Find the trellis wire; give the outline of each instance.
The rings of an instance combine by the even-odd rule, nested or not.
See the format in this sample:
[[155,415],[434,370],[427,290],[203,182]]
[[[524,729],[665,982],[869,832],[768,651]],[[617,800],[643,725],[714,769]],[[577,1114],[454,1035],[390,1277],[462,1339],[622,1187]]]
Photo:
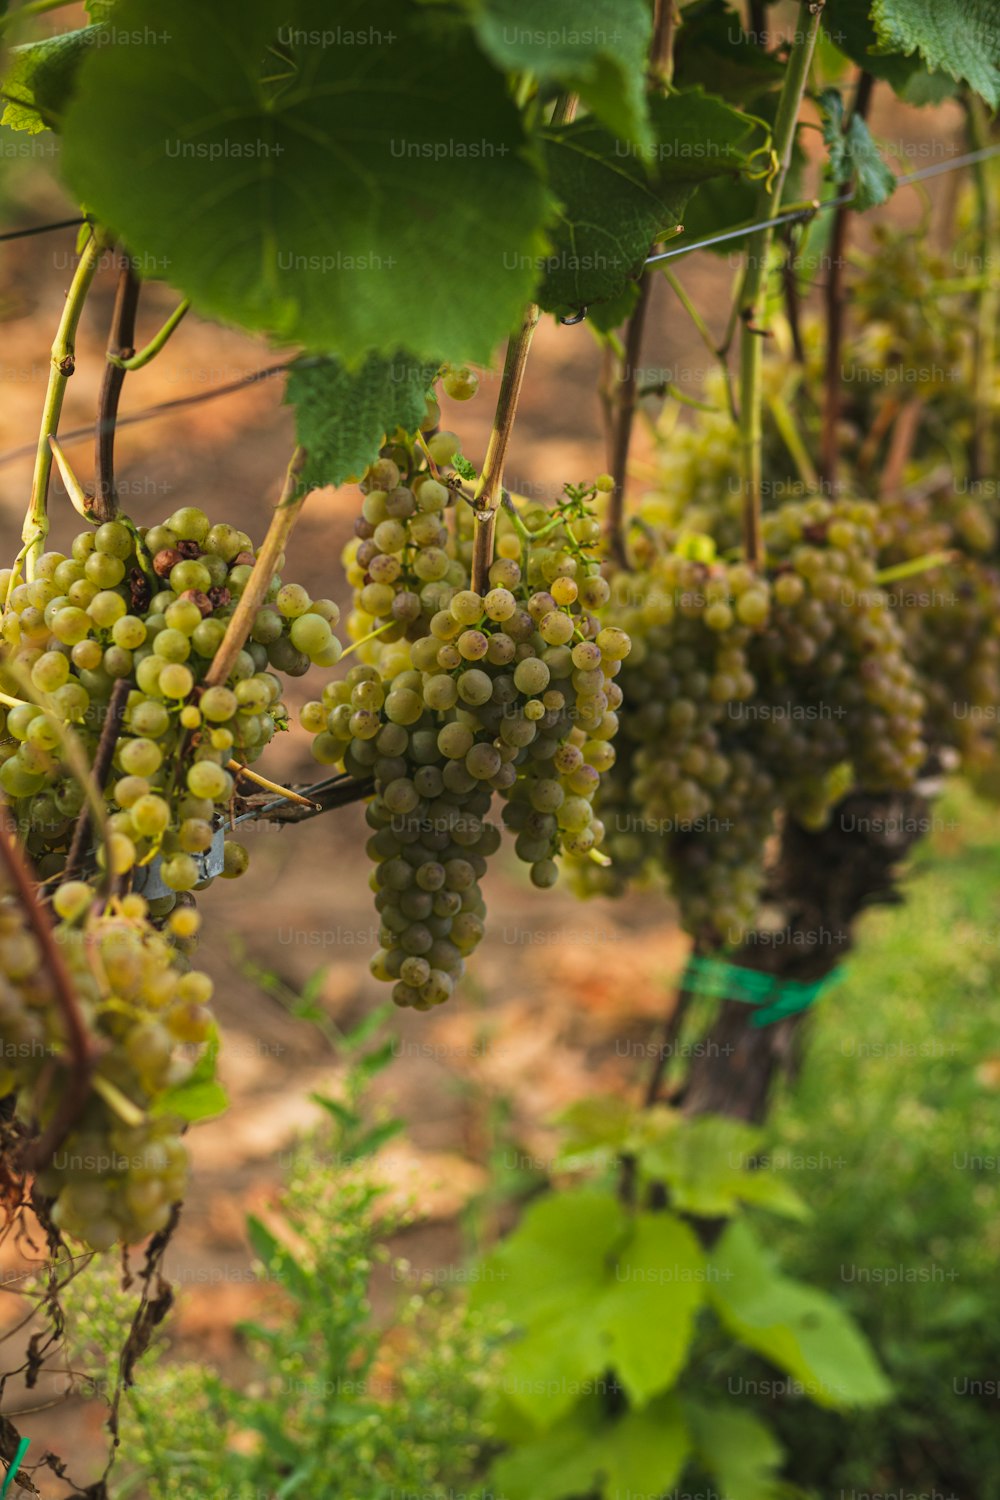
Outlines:
[[[769,227],[812,219],[816,214],[855,202],[856,193],[852,192],[824,200],[818,200],[765,221],[743,225],[694,242],[658,252],[646,258],[644,264],[648,266],[761,231]],[[959,169],[996,156],[1000,153],[1000,143],[955,157],[949,162],[937,163],[897,177],[897,186],[905,186]]]

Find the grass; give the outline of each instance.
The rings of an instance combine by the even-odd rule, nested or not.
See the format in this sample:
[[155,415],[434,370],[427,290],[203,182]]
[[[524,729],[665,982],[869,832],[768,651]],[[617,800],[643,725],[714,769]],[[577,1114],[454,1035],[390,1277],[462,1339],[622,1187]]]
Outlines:
[[934,831],[915,858],[905,883],[906,904],[869,913],[841,984],[826,995],[812,1020],[803,1071],[785,1091],[772,1119],[772,1153],[816,1213],[812,1226],[781,1228],[774,1237],[789,1271],[837,1293],[863,1326],[895,1383],[897,1399],[883,1411],[844,1420],[785,1398],[769,1411],[792,1455],[787,1472],[818,1495],[908,1487],[962,1498],[1000,1496],[1000,1448],[995,1438],[1000,1383],[1000,1306],[995,1294],[1000,1225],[1000,811],[953,787],[935,810]]

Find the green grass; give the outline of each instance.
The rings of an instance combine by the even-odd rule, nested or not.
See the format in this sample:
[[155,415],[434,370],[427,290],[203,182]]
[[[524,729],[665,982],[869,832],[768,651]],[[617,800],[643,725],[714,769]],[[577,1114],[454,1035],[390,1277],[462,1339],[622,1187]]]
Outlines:
[[[811,1022],[804,1067],[779,1102],[772,1121],[772,1152],[816,1213],[811,1226],[778,1229],[774,1240],[789,1271],[837,1293],[867,1331],[897,1388],[895,1404],[876,1413],[846,1418],[824,1414],[793,1398],[760,1402],[790,1450],[788,1474],[824,1497],[845,1490],[933,1490],[970,1500],[1000,1496],[1000,1445],[996,1438],[1000,1373],[1000,1301],[994,1291],[1000,1244],[1000,814],[957,787],[937,806],[934,832],[917,855],[905,883],[906,904],[869,913],[841,984],[826,995]],[[977,1395],[967,1382],[987,1382]]]

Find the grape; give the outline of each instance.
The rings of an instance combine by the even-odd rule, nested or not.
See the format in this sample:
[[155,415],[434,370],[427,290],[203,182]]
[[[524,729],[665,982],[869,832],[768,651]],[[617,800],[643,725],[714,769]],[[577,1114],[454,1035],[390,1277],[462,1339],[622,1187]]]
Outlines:
[[224,865],[222,873],[224,878],[237,878],[246,872],[249,866],[250,858],[249,853],[244,846],[227,839],[224,844]]
[[444,371],[441,378],[442,387],[451,399],[462,401],[468,400],[475,395],[479,384],[479,379],[476,373],[467,366],[454,367],[449,365]]
[[232,777],[224,768],[211,761],[204,760],[195,762],[188,771],[186,780],[188,789],[194,797],[208,801],[226,801],[232,794]]
[[167,662],[159,674],[157,686],[160,692],[169,698],[178,699],[185,698],[192,692],[194,685],[194,676],[187,666],[173,662]]
[[[198,1045],[206,1040],[212,1022],[208,1010],[193,1018],[177,952],[149,923],[142,897],[127,896],[116,914],[101,908],[90,885],[76,880],[57,888],[52,901],[58,922],[53,932],[72,981],[76,984],[81,1015],[101,1059],[101,1071],[137,1109],[140,1123],[127,1124],[96,1090],[53,1159],[37,1178],[38,1191],[53,1201],[52,1219],[62,1230],[96,1249],[141,1240],[165,1226],[173,1203],[183,1196],[187,1163],[179,1132],[183,1123],[168,1112],[155,1116],[154,1107],[168,1088],[192,1071],[193,1059],[174,1055],[180,1040]],[[29,1117],[35,1085],[53,1048],[61,1045],[59,1010],[50,991],[50,976],[11,895],[0,898],[0,969],[7,979],[4,1035],[22,1042],[6,1082]]]
[[290,635],[293,645],[310,656],[314,656],[322,652],[329,646],[334,634],[328,622],[316,614],[304,614],[292,620]]

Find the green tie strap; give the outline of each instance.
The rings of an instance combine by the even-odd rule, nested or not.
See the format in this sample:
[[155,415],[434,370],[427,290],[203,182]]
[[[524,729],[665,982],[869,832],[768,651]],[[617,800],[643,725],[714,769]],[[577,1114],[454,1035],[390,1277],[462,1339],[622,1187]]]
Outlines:
[[20,1442],[13,1461],[7,1473],[0,1491],[0,1500],[6,1496],[15,1476],[30,1445],[30,1439],[22,1438]]
[[738,1001],[758,1007],[751,1019],[751,1025],[760,1028],[807,1010],[824,991],[843,977],[839,968],[810,983],[784,979],[712,957],[691,956],[681,979],[681,989],[693,994]]

